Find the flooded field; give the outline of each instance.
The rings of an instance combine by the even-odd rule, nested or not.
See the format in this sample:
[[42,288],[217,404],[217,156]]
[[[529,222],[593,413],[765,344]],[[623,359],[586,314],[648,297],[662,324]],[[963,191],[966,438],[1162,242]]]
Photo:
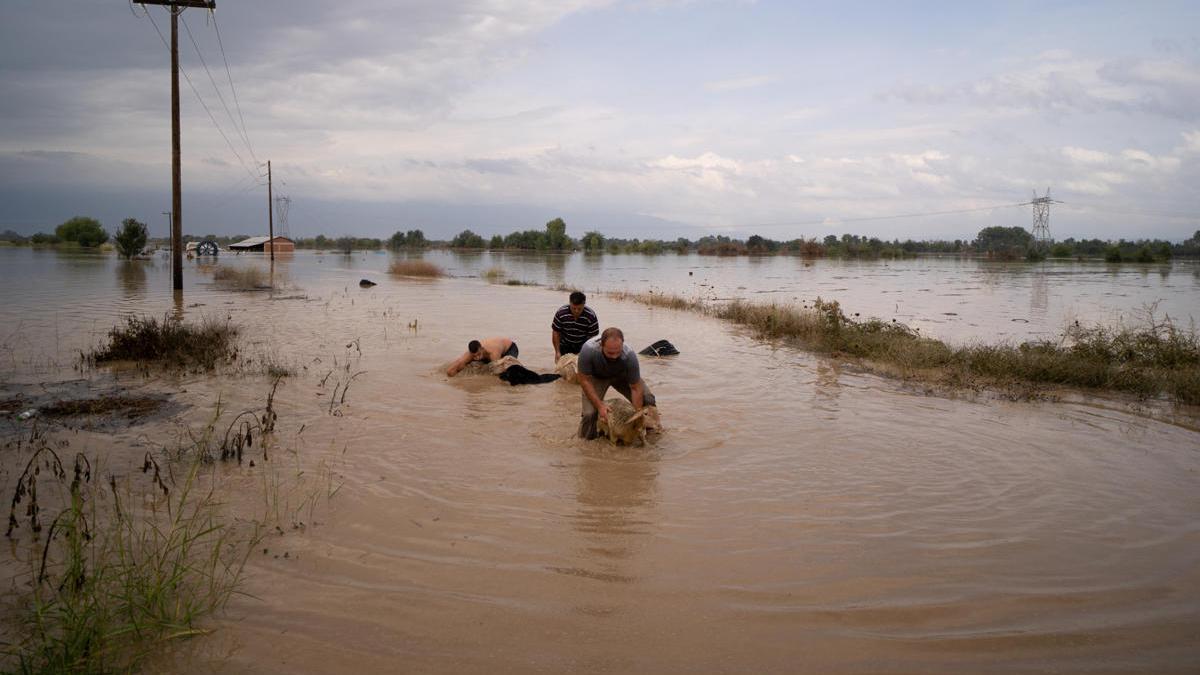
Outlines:
[[[222,256],[217,265],[261,268],[278,281],[275,291],[223,291],[200,262],[187,263],[183,298],[172,296],[165,260],[128,264],[107,258],[0,248],[0,399],[65,391],[117,389],[169,397],[172,406],[140,424],[58,430],[76,450],[103,455],[107,471],[133,473],[147,450],[158,450],[211,419],[218,401],[226,412],[256,408],[272,387],[266,365],[292,370],[276,392],[278,449],[269,462],[276,472],[309,481],[287,500],[286,528],[269,535],[249,561],[245,587],[216,622],[218,631],[152,664],[155,671],[196,672],[991,672],[1197,672],[1200,664],[1200,433],[1195,410],[1183,410],[1180,425],[1156,421],[1106,401],[1012,403],[981,397],[940,397],[754,336],[712,318],[589,296],[603,326],[619,325],[635,349],[666,337],[683,352],[675,358],[643,360],[643,375],[658,397],[666,432],[648,448],[628,449],[575,439],[580,392],[563,383],[513,388],[491,376],[444,377],[443,368],[474,336],[511,335],[526,366],[552,370],[548,323],[566,294],[540,287],[487,284],[477,275],[499,265],[511,278],[597,290],[659,290],[693,296],[791,302],[820,296],[841,301],[846,311],[904,320],[944,339],[994,341],[1056,334],[1067,321],[1104,322],[1132,317],[1149,304],[1185,322],[1197,313],[1200,283],[1195,265],[1109,267],[1098,263],[993,266],[975,261],[921,259],[889,263],[622,256],[428,255],[456,277],[418,281],[387,276],[388,254],[298,255],[269,266],[260,256]],[[127,312],[227,319],[239,327],[240,373],[205,375],[74,368],[77,358]],[[261,509],[266,465],[215,466],[230,513]],[[24,457],[0,457],[0,498],[8,500]],[[11,550],[3,555],[6,589],[22,568]],[[19,435],[27,423],[5,416],[0,434]]]

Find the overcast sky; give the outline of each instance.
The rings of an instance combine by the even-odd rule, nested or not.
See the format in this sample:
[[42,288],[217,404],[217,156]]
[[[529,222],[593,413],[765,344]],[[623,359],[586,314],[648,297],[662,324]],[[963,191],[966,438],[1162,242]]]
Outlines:
[[[380,235],[417,226],[436,239],[469,227],[483,234],[533,228],[561,215],[575,237],[592,228],[617,236],[666,237],[715,233],[783,239],[850,232],[893,238],[971,238],[984,225],[1031,225],[1030,207],[1011,207],[1048,188],[1063,202],[1051,211],[1054,236],[1187,238],[1200,227],[1200,10],[1199,2],[810,3],[737,0],[409,0],[219,0],[215,15],[189,8],[180,27],[182,65],[196,91],[182,81],[185,233],[265,233],[267,196],[258,164],[272,159],[277,193],[289,195],[291,233]],[[163,235],[170,202],[169,56],[158,31],[170,39],[167,11],[114,0],[2,0],[0,18],[0,229],[47,230],[74,214],[94,215],[111,230],[124,217],[135,216]]]

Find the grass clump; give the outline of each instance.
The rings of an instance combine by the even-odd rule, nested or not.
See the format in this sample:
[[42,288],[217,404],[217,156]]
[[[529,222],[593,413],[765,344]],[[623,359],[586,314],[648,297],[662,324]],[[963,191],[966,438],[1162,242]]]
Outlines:
[[84,356],[84,360],[91,363],[99,363],[115,361],[157,362],[167,365],[212,370],[220,360],[230,357],[234,351],[233,341],[237,331],[231,324],[208,318],[198,323],[189,323],[166,315],[160,322],[157,318],[129,316],[124,325],[116,325],[109,331],[107,343]]
[[536,282],[518,279],[509,279],[505,281],[505,285],[512,286],[536,286],[540,285]]
[[492,267],[485,271],[481,274],[482,278],[492,283],[497,283],[507,276],[507,272],[503,268],[497,267]]
[[394,276],[428,278],[436,278],[444,276],[445,274],[441,267],[429,262],[422,260],[393,260],[389,267],[389,273]]
[[[25,524],[29,529],[29,580],[6,621],[11,638],[0,653],[5,672],[44,673],[75,672],[98,673],[134,670],[147,655],[179,639],[206,633],[202,620],[223,607],[239,586],[245,561],[258,540],[257,528],[249,536],[237,531],[223,518],[211,488],[201,488],[200,462],[194,462],[178,483],[147,454],[142,470],[150,482],[147,494],[132,496],[120,487],[114,476],[104,485],[85,456],[78,454],[69,473],[57,453],[47,442],[34,453],[18,484],[9,521],[8,537],[17,547]],[[37,520],[39,482],[45,502],[47,492],[64,492],[65,506],[46,525]],[[20,523],[15,513],[24,500],[32,507],[20,510],[33,516]]]
[[1000,386],[1055,385],[1124,392],[1143,397],[1164,396],[1178,403],[1200,404],[1200,339],[1194,329],[1184,331],[1169,320],[1156,321],[1151,313],[1139,326],[1114,328],[1071,326],[1058,341],[1033,341],[1016,344],[953,346],[924,336],[900,322],[875,319],[860,320],[847,317],[837,302],[818,299],[809,307],[766,305],[737,300],[719,306],[663,294],[617,294],[613,296],[654,306],[705,313],[750,328],[762,337],[792,339],[813,351],[856,358],[880,365],[907,378],[932,380],[955,386],[995,385]]
[[219,286],[228,290],[250,291],[259,290],[267,290],[273,287],[264,270],[257,267],[240,267],[218,266],[213,272],[213,278]]

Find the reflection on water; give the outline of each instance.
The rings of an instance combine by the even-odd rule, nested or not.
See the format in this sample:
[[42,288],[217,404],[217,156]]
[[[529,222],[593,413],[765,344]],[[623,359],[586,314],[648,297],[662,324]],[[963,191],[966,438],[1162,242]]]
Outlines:
[[147,262],[143,261],[125,261],[116,266],[117,273],[124,297],[128,301],[134,301],[143,299],[147,278],[146,268]]
[[[165,265],[144,266],[144,280],[110,259],[0,250],[7,302],[0,305],[0,401],[18,384],[77,378],[67,356],[108,329],[131,302],[145,314],[228,318],[239,327],[239,344],[295,365],[276,393],[280,448],[269,464],[290,476],[315,476],[336,466],[337,495],[293,516],[305,525],[272,533],[247,563],[246,594],[233,599],[206,651],[184,655],[154,672],[859,672],[1196,672],[1200,665],[1200,551],[1199,432],[1093,404],[1027,403],[932,397],[832,360],[761,340],[712,318],[588,296],[605,325],[620,325],[634,346],[669,338],[683,354],[641,363],[658,397],[666,431],[652,447],[626,449],[576,439],[579,390],[563,383],[514,388],[490,376],[445,378],[440,368],[480,332],[509,334],[521,345],[521,361],[538,371],[551,368],[548,318],[564,300],[561,292],[483,283],[471,273],[501,265],[514,277],[546,281],[553,274],[586,289],[629,287],[632,279],[663,290],[754,296],[785,302],[835,296],[853,312],[885,307],[946,331],[989,337],[1023,317],[1038,331],[1065,310],[1100,321],[1158,295],[1174,307],[1195,299],[1195,274],[1108,273],[1102,265],[991,266],[959,261],[859,263],[626,256],[605,257],[430,253],[456,276],[417,284],[386,276],[390,255],[298,255],[271,266],[261,255],[222,256],[217,265],[256,266],[295,287],[284,293],[222,291],[194,263],[186,266],[184,293],[172,294]],[[137,470],[148,438],[156,447],[208,422],[218,401],[227,412],[258,409],[271,381],[259,373],[148,377],[122,384],[170,391],[182,411],[176,417],[113,433],[78,433],[71,445],[102,454],[113,471]],[[256,513],[264,501],[265,467],[229,467],[223,500],[234,513]],[[335,384],[360,371],[335,415],[328,398]],[[10,456],[0,458],[0,497],[11,489]],[[89,374],[95,387],[113,382],[104,369]],[[376,288],[357,287],[367,273],[379,277]]]
[[1049,278],[1046,272],[1034,271],[1031,276],[1031,289],[1030,304],[1033,317],[1038,320],[1039,324],[1043,322],[1049,303]]

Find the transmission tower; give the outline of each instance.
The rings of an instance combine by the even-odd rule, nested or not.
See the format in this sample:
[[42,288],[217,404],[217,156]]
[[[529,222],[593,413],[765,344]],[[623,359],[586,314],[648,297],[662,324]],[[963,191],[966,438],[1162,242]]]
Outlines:
[[1033,213],[1033,228],[1032,232],[1035,245],[1042,248],[1049,246],[1052,240],[1050,235],[1049,226],[1050,204],[1055,203],[1063,203],[1050,198],[1050,189],[1048,186],[1044,197],[1039,197],[1035,189],[1031,202]]
[[291,200],[288,196],[282,195],[275,198],[274,203],[276,213],[279,225],[278,231],[280,236],[290,238],[290,232],[288,224],[288,216]]

